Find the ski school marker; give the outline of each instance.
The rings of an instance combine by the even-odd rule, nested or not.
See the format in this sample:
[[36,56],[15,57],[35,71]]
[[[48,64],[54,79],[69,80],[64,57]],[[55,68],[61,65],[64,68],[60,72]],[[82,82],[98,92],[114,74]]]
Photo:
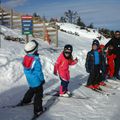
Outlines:
[[29,40],[29,35],[32,35],[33,33],[33,17],[31,16],[23,16],[21,17],[22,27],[22,34],[25,35],[26,35],[26,44]]

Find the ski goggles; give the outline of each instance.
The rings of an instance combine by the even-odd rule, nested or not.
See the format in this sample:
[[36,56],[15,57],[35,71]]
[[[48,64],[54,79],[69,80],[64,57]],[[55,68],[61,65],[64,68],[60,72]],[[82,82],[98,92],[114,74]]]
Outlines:
[[71,54],[71,52],[63,52],[66,54]]

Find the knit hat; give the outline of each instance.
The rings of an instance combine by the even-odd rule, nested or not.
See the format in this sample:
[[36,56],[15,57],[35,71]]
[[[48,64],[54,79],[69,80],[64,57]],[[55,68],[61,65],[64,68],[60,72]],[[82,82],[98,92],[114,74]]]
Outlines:
[[98,40],[96,39],[94,40],[93,41],[92,45],[96,45],[99,46],[100,44]]
[[32,40],[26,44],[24,49],[26,53],[33,54],[38,50],[38,42],[34,40]]

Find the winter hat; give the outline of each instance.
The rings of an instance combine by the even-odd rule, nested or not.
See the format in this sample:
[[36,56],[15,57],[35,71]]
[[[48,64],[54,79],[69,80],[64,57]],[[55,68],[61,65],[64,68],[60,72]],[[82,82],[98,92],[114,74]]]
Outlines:
[[99,46],[100,44],[98,40],[96,39],[94,40],[93,41],[92,45],[96,45]]
[[68,44],[64,46],[64,52],[71,52],[72,54],[73,49],[72,45]]
[[24,49],[26,53],[32,54],[36,52],[38,49],[38,42],[34,40],[32,40],[26,44]]

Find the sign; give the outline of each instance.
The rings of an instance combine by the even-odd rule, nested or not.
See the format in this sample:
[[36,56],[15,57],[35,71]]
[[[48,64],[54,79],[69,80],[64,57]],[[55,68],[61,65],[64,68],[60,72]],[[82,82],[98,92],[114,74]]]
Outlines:
[[29,35],[33,34],[33,20],[32,16],[23,16],[21,17],[22,27],[22,34],[25,35]]

